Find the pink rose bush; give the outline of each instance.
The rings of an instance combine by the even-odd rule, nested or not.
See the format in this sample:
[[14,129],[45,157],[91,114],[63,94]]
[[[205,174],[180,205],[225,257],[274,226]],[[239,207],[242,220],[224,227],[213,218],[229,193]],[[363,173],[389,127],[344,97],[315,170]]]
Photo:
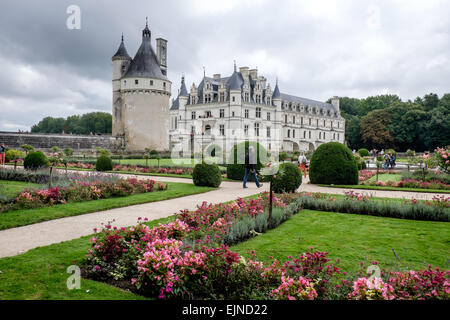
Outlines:
[[[146,296],[162,299],[275,299],[286,300],[341,299],[370,300],[381,299],[385,300],[400,299],[448,299],[450,288],[449,278],[450,272],[430,268],[418,271],[381,273],[381,280],[360,272],[356,277],[340,270],[328,257],[328,253],[319,251],[312,248],[296,257],[288,257],[284,263],[274,259],[267,264],[257,260],[253,251],[251,259],[247,259],[232,251],[226,244],[226,236],[231,230],[234,224],[244,219],[259,219],[267,209],[269,195],[265,193],[255,199],[240,199],[231,203],[214,205],[203,202],[194,212],[181,211],[172,222],[151,227],[145,224],[146,219],[139,218],[139,223],[135,226],[127,228],[117,228],[108,223],[91,239],[92,245],[87,254],[82,266],[83,276],[94,279],[104,281]],[[277,195],[272,201],[279,210],[288,210],[298,195]],[[323,194],[316,197],[323,198]]]
[[360,278],[353,283],[353,292],[349,294],[349,299],[362,300],[390,300],[394,299],[393,291],[393,287],[389,284],[387,284],[381,279],[373,277],[374,278]]
[[437,157],[439,168],[443,171],[447,173],[449,173],[450,171],[450,149],[447,147],[446,149],[442,148],[437,148],[435,151],[435,153]]

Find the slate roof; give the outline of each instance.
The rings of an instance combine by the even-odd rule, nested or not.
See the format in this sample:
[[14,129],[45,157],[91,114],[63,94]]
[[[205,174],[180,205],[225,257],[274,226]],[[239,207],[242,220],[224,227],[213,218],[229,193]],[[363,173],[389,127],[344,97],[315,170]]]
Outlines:
[[125,58],[131,60],[131,58],[128,53],[125,47],[123,39],[123,35],[122,37],[122,40],[120,45],[117,51],[112,58]]
[[281,96],[278,85],[278,81],[277,83],[273,93],[272,98],[281,98]]
[[[205,76],[199,84],[197,92],[198,100],[197,104],[203,104],[203,89],[206,81],[209,81],[212,85],[212,91],[213,95],[212,102],[213,103],[218,101],[218,95],[219,87],[222,82],[225,82],[227,91],[234,90],[242,90],[244,83],[244,79],[241,73],[235,70],[230,77],[216,78],[207,77]],[[300,103],[310,106],[316,106],[330,110],[336,111],[332,104],[282,93],[281,93],[277,82],[274,90],[272,94],[272,99],[277,98],[287,102]],[[256,82],[249,77],[250,91],[250,101],[255,102],[253,99],[253,93]],[[184,81],[182,83],[179,96],[184,95],[189,96],[188,91],[184,92],[185,88]],[[178,97],[172,104],[171,110],[178,110]],[[263,101],[266,102],[266,91],[264,87],[262,91]],[[190,104],[189,100],[187,104]]]
[[281,99],[285,101],[297,103],[301,103],[305,105],[316,106],[335,111],[334,106],[331,104],[318,101],[309,99],[281,93]]
[[[158,79],[167,80],[167,76],[163,75],[155,53],[151,44],[151,40],[150,36],[144,36],[143,37],[142,43],[130,65],[128,70],[124,77],[125,78],[141,77],[148,78],[154,78]],[[145,30],[144,28],[144,33],[149,32],[147,26]]]

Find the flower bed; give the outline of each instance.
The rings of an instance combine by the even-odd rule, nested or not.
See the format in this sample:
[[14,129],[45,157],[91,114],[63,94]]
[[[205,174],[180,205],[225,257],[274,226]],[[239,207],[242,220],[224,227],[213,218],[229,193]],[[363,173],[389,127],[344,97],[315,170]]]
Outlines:
[[145,167],[133,165],[115,165],[113,169],[113,171],[127,172],[140,173],[151,173],[164,174],[185,175],[192,175],[194,169],[190,168],[178,167]]
[[299,194],[298,202],[300,207],[307,209],[331,212],[335,212],[355,214],[359,214],[406,219],[430,221],[442,221],[446,222],[450,221],[450,197],[436,197],[429,201],[418,201],[415,199],[407,200],[403,203],[399,202],[377,201],[370,200],[369,196],[351,190],[345,193],[345,199],[337,199],[333,196],[325,194],[317,193],[303,192]]
[[361,183],[364,185],[375,186],[391,187],[402,188],[418,188],[422,189],[445,190],[450,190],[450,185],[441,182],[437,180],[433,180],[429,182],[425,182],[421,180],[405,179],[397,182],[395,181],[373,181]]
[[[229,234],[237,231],[232,229],[245,219],[255,221],[264,215],[269,196],[265,194],[256,199],[246,200],[241,199],[233,203],[216,205],[204,203],[193,212],[182,211],[174,222],[151,228],[142,223],[130,228],[118,228],[107,225],[91,240],[92,246],[83,262],[83,276],[108,282],[144,295],[161,299],[426,299],[450,299],[450,272],[431,268],[411,273],[390,273],[382,272],[383,279],[373,280],[367,274],[349,275],[342,271],[327,258],[327,253],[313,250],[301,254],[298,258],[288,257],[288,261],[283,264],[276,260],[267,265],[255,260],[255,256],[248,260],[231,251],[227,245]],[[278,211],[287,212],[279,216],[286,217],[299,211],[299,202],[295,195],[284,195],[273,200]],[[248,225],[243,225],[243,232],[249,236],[257,230],[249,230]]]
[[35,189],[25,190],[19,194],[16,198],[9,202],[2,205],[0,211],[4,211],[35,208],[73,202],[77,202],[126,196],[134,194],[152,192],[156,190],[166,190],[168,185],[150,180],[138,180],[134,178],[132,179],[116,179],[112,181],[89,181],[89,179],[71,179],[71,184],[45,189]]

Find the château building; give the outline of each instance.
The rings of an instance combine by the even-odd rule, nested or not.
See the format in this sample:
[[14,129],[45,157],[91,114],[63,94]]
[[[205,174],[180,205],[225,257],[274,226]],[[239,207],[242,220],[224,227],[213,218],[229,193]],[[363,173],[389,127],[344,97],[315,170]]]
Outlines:
[[216,74],[211,77],[204,76],[198,86],[193,83],[188,93],[183,76],[177,98],[173,100],[170,110],[170,148],[194,150],[194,145],[199,145],[206,149],[208,145],[214,145],[226,152],[235,144],[247,140],[259,141],[268,151],[301,151],[314,150],[321,144],[332,141],[344,143],[345,121],[340,114],[338,97],[333,97],[330,104],[287,94],[280,92],[278,81],[273,89],[264,76],[258,75],[258,70],[241,67],[238,72],[235,64],[233,75],[226,77]]

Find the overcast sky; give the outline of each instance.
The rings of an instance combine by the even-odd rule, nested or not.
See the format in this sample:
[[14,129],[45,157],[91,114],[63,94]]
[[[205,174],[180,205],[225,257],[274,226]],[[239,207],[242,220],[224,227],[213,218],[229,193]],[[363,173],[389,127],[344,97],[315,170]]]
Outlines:
[[[179,87],[181,75],[185,73],[188,90],[193,82],[201,81],[204,66],[209,77],[218,72],[227,77],[233,70],[233,59],[240,66],[256,67],[269,80],[273,89],[278,76],[281,92],[323,101],[334,95],[363,98],[372,95],[388,93],[398,94],[404,101],[431,92],[441,95],[450,91],[450,18],[450,1],[408,1],[284,0],[141,0],[137,1],[95,0],[76,1],[54,0],[25,1],[21,0],[2,0],[0,17],[0,130],[27,130],[45,116],[62,117],[94,111],[111,112],[111,57],[117,49],[123,31],[128,52],[133,57],[141,42],[141,31],[148,16],[153,41],[159,36],[168,40],[168,75],[173,84],[172,95],[176,95]],[[81,30],[70,30],[66,28],[67,6],[77,4],[81,10]]]

